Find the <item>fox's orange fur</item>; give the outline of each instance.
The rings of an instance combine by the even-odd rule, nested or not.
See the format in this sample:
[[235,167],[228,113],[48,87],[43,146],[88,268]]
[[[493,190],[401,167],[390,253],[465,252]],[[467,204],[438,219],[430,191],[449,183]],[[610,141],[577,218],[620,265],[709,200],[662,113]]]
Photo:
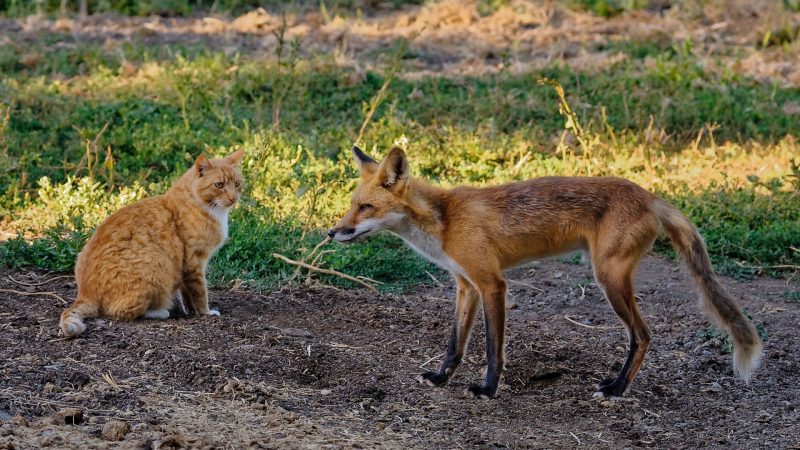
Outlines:
[[209,309],[205,273],[208,260],[227,238],[227,213],[241,196],[242,182],[239,164],[244,152],[240,150],[225,158],[210,160],[201,154],[193,165],[165,194],[144,199],[119,210],[106,219],[95,231],[78,256],[75,269],[78,292],[76,301],[61,314],[60,329],[65,336],[77,336],[85,330],[84,318],[105,315],[115,320],[128,321],[143,317],[168,318],[176,293],[180,292],[188,311],[206,315],[219,315],[217,311]]
[[650,334],[637,308],[633,290],[633,273],[641,257],[647,252],[662,228],[682,255],[701,290],[704,306],[733,339],[735,345],[734,366],[736,373],[746,380],[757,366],[761,352],[761,344],[754,327],[716,278],[700,235],[680,211],[632,182],[616,178],[548,177],[484,188],[462,187],[445,190],[411,178],[405,152],[395,147],[380,164],[355,147],[353,151],[362,173],[362,181],[353,194],[351,208],[328,234],[339,242],[353,242],[382,230],[393,231],[419,252],[453,275],[457,283],[456,318],[445,360],[439,372],[426,372],[421,380],[437,386],[447,382],[462,359],[479,303],[483,304],[486,326],[488,368],[484,386],[473,386],[469,389],[478,397],[494,397],[504,365],[505,309],[506,284],[501,271],[530,260],[576,250],[589,252],[596,280],[612,307],[629,330],[630,346],[628,357],[619,375],[600,384],[598,394],[604,396],[622,395],[639,370],[650,341]]

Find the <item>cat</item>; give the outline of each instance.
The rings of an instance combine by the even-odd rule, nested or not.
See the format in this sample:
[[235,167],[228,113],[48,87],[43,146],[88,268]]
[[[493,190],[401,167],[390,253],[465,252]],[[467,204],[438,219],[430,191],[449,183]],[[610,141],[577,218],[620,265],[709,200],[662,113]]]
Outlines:
[[82,319],[103,315],[117,321],[130,321],[138,318],[163,319],[169,318],[176,293],[180,294],[188,312],[217,317],[219,312],[209,308],[205,271],[209,259],[228,237],[228,213],[239,200],[243,186],[240,165],[244,152],[239,150],[223,158],[210,160],[204,155],[199,156],[191,169],[181,176],[165,194],[144,199],[120,209],[100,224],[77,257],[75,272],[78,291],[76,301],[61,314],[60,329],[65,337],[76,337],[87,329]]

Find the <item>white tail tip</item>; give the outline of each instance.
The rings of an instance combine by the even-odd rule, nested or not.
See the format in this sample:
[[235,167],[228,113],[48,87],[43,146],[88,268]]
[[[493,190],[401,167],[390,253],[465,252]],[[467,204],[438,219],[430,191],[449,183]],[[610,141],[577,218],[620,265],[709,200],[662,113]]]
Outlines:
[[753,373],[760,365],[762,353],[761,345],[760,344],[752,348],[748,349],[735,348],[733,358],[733,367],[734,373],[748,384],[751,378]]

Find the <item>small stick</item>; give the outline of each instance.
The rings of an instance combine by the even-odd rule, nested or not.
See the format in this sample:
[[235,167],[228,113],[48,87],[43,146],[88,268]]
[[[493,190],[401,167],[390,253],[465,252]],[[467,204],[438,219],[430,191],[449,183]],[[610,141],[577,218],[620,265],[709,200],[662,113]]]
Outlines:
[[768,269],[789,269],[800,270],[800,265],[778,265],[756,266],[752,266],[736,261],[733,262],[743,268],[755,269],[759,270]]
[[289,264],[299,266],[314,271],[331,275],[333,275],[358,283],[375,292],[379,291],[373,286],[359,279],[335,270],[319,268],[303,262],[290,259],[278,253],[273,253],[272,256],[280,259]]
[[434,356],[430,358],[425,362],[419,366],[419,368],[424,369],[426,365],[435,360],[436,360],[441,357],[444,356],[444,353],[440,353],[440,354]]
[[510,279],[506,281],[513,284],[518,284],[535,290],[541,292],[545,292],[545,290],[532,285],[528,283],[523,282]]
[[[324,240],[317,244],[311,252],[301,258],[300,262],[305,262],[306,260],[317,252],[319,248],[331,241],[331,237],[326,237]],[[292,279],[296,278],[300,271],[301,267],[299,265],[291,277]]]
[[54,292],[26,292],[9,289],[0,289],[0,292],[4,292],[9,293],[26,296],[33,296],[42,295],[54,297],[61,301],[65,306],[69,303]]
[[609,330],[618,329],[621,327],[617,326],[597,326],[587,325],[576,321],[572,319],[568,316],[564,316],[565,319],[570,322],[576,325],[587,328],[591,329],[602,330]]
[[[313,259],[310,263],[311,265],[316,267],[320,267],[319,263],[321,258],[326,254],[334,252],[333,248],[328,250],[324,250],[320,251],[319,252]],[[311,276],[312,272],[310,271],[309,271],[306,278],[306,282],[308,285],[311,281]],[[300,269],[298,266],[298,270]]]
[[58,279],[67,278],[73,278],[73,275],[67,275],[57,276],[41,282],[35,283],[28,283],[16,280],[9,275],[7,278],[11,281],[17,284],[21,285],[34,287],[35,286],[40,286],[46,284]]
[[652,415],[656,417],[661,418],[661,415],[658,414],[654,412],[648,410],[644,408],[642,408],[643,411],[648,414]]
[[314,258],[311,262],[312,265],[318,266],[319,264],[320,259],[326,254],[328,254],[334,252],[334,250],[332,249],[327,249],[329,250],[324,250],[319,252]]
[[425,271],[425,272],[434,282],[440,286],[443,286],[443,283],[437,279],[434,275],[427,271]]
[[578,443],[578,445],[582,445],[582,442],[580,440],[574,433],[570,432],[570,436],[571,434],[573,438],[575,438]]
[[367,282],[381,285],[386,283],[375,280],[369,277],[359,275],[359,276],[355,277],[357,278]]

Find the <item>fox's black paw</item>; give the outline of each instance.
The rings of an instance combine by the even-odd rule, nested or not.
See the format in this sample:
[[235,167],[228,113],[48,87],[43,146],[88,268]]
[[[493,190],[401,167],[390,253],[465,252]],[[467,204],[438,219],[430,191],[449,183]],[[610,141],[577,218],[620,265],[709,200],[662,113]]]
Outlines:
[[467,390],[474,398],[479,399],[486,400],[494,398],[496,392],[496,388],[493,388],[474,384],[469,386]]
[[592,396],[595,398],[605,398],[620,397],[624,394],[626,387],[626,382],[611,378],[607,378],[609,379],[605,379],[598,384],[598,391]]
[[449,381],[449,377],[447,375],[437,372],[427,371],[417,376],[417,380],[421,383],[426,384],[430,386],[439,387],[444,386]]

